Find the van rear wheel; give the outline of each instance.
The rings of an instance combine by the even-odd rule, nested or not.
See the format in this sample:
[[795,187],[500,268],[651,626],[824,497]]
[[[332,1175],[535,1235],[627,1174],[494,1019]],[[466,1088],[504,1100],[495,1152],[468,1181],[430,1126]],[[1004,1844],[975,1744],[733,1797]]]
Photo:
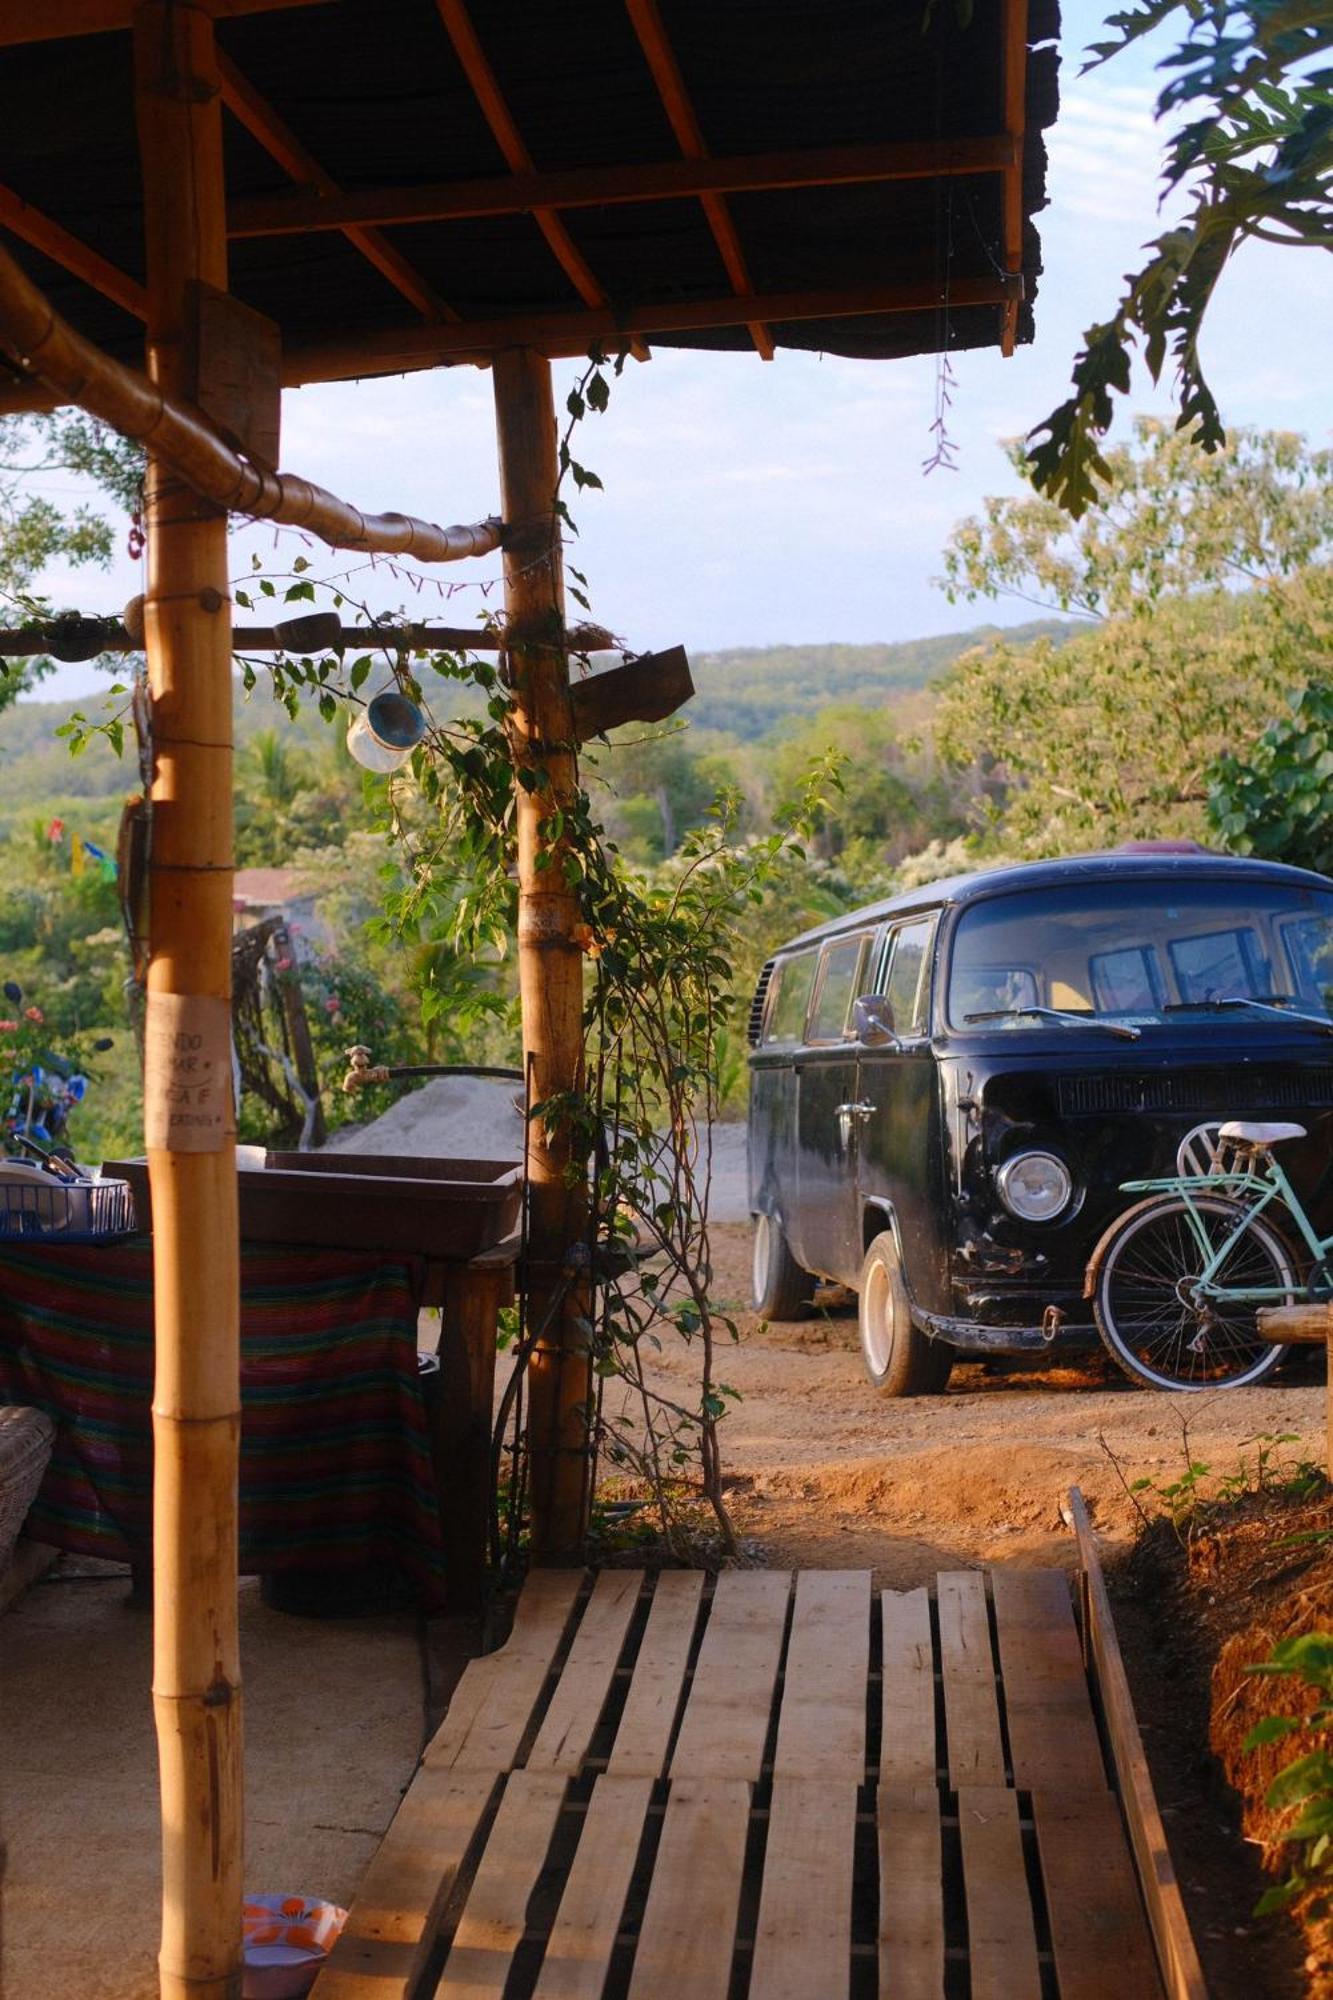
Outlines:
[[885,1230],[871,1241],[864,1261],[859,1288],[858,1318],[864,1366],[872,1386],[884,1396],[895,1398],[940,1393],[946,1387],[954,1360],[951,1348],[930,1339],[914,1326],[894,1234]]
[[812,1308],[816,1279],[796,1262],[789,1248],[779,1219],[772,1214],[760,1213],[753,1217],[752,1276],[752,1309],[766,1320],[795,1321],[808,1317]]

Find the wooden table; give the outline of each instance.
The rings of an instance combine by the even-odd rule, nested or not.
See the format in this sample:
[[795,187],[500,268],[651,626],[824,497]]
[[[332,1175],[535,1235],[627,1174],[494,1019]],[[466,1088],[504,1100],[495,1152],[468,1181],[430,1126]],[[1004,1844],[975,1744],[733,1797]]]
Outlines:
[[[606,1572],[538,1571],[527,1580],[508,1643],[470,1666],[357,1896],[345,1930],[314,1990],[316,2000],[496,2000],[511,1988],[541,2000],[729,2000],[846,2000],[962,1994],[989,2000],[1157,2000],[1165,1989],[1090,1692],[1067,1577],[1060,1571],[999,1569],[942,1573],[932,1590],[873,1593],[870,1572]],[[1172,2000],[1203,1989],[1171,1977]]]

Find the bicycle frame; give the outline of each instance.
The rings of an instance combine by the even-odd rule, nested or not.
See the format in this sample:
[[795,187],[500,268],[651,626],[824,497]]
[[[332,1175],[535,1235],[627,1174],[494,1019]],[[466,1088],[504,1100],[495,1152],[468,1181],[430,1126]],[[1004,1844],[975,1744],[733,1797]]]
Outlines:
[[[1301,1202],[1275,1157],[1269,1155],[1266,1169],[1261,1174],[1252,1167],[1232,1168],[1200,1176],[1185,1176],[1121,1183],[1122,1191],[1138,1193],[1160,1192],[1176,1194],[1183,1202],[1205,1265],[1194,1283],[1199,1298],[1257,1304],[1286,1302],[1303,1287],[1240,1287],[1215,1284],[1214,1277],[1252,1222],[1276,1202],[1286,1207],[1316,1264],[1333,1250],[1333,1235],[1323,1240],[1316,1235]],[[1195,1206],[1194,1195],[1217,1193],[1245,1203],[1244,1214],[1216,1248],[1211,1244],[1201,1212]]]

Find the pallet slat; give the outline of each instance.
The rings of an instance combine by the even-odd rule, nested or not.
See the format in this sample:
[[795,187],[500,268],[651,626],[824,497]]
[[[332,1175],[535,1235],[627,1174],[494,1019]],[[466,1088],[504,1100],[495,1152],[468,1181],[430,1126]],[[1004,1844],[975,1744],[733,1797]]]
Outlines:
[[540,1729],[525,1762],[525,1769],[577,1774],[596,1729],[639,1597],[644,1572],[606,1570],[599,1576],[579,1624],[568,1657]]
[[1058,1791],[1106,1788],[1108,1781],[1093,1712],[1067,1580],[1062,1571],[1051,1569],[995,1569],[991,1576],[1013,1779],[1017,1789]]
[[780,1663],[791,1578],[788,1572],[726,1571],[718,1578],[679,1736],[670,1764],[672,1778],[758,1780],[774,1691]]
[[583,1582],[582,1571],[537,1570],[528,1577],[520,1596],[510,1637],[502,1648],[471,1663],[463,1674],[444,1719],[424,1754],[423,1767],[504,1771],[513,1766],[563,1638]]
[[975,1571],[941,1573],[937,1581],[941,1664],[945,1705],[949,1782],[954,1790],[968,1784],[1004,1786],[1006,1777],[984,1577]]
[[934,1785],[937,1771],[934,1656],[928,1591],[923,1587],[906,1593],[884,1591],[881,1596],[882,1618],[882,1716],[880,1782],[892,1786]]
[[438,2000],[502,2000],[514,1953],[524,1934],[528,1900],[540,1874],[564,1797],[566,1781],[559,1773],[511,1773],[436,1989]]
[[996,1787],[963,1787],[957,1795],[962,1856],[972,2000],[1041,2000],[1042,1984],[1015,1791]]
[[773,1785],[750,1992],[767,2000],[846,2000],[850,1986],[852,1894],[857,1802],[857,1783],[777,1776]]
[[532,2000],[601,2000],[619,1929],[653,1790],[649,1777],[613,1777],[603,1774],[595,1782],[576,1852],[547,1944]]
[[1132,1993],[1136,2000],[1159,2000],[1162,1992],[1150,1934],[1117,1802],[1109,1790],[1081,1796],[1066,1792],[1033,1795],[1033,1812],[1054,1957],[1061,2000],[1120,2000]]
[[786,1661],[774,1761],[774,1778],[839,1778],[857,1786],[865,1777],[866,1699],[870,1635],[871,1579],[870,1571],[802,1571],[798,1576]]
[[878,1795],[879,1910],[878,1961],[880,1993],[896,2000],[943,2000],[945,1957],[940,1796],[933,1785],[914,1787],[880,1787]]
[[664,1772],[670,1739],[680,1704],[703,1592],[704,1578],[701,1572],[665,1571],[657,1579],[649,1616],[608,1764],[608,1775],[658,1777]]
[[677,1779],[672,1783],[629,1987],[630,2000],[727,2000],[731,1980],[737,1918],[749,1824],[751,1787],[740,1779],[699,1780]]
[[342,1932],[312,1990],[320,2000],[398,2000],[412,1990],[429,1954],[439,1918],[490,1803],[498,1779],[492,1772],[442,1773],[416,1777],[365,1873]]

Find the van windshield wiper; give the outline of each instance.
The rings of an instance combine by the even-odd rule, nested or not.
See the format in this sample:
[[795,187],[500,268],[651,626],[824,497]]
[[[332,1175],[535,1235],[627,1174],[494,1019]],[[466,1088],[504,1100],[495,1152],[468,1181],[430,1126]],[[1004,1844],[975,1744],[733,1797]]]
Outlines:
[[1141,1030],[1126,1024],[1102,1018],[1088,1011],[1055,1008],[1039,1005],[1029,1005],[964,1014],[964,1023],[969,1024],[1016,1018],[1036,1017],[1100,1029],[1119,1038],[1135,1040],[1140,1038]]
[[1168,1004],[1161,1010],[1167,1014],[1190,1011],[1222,1011],[1249,1010],[1284,1021],[1306,1024],[1324,1034],[1333,1034],[1333,1020],[1300,1011],[1295,1011],[1295,995],[1265,995],[1261,996],[1222,996]]

